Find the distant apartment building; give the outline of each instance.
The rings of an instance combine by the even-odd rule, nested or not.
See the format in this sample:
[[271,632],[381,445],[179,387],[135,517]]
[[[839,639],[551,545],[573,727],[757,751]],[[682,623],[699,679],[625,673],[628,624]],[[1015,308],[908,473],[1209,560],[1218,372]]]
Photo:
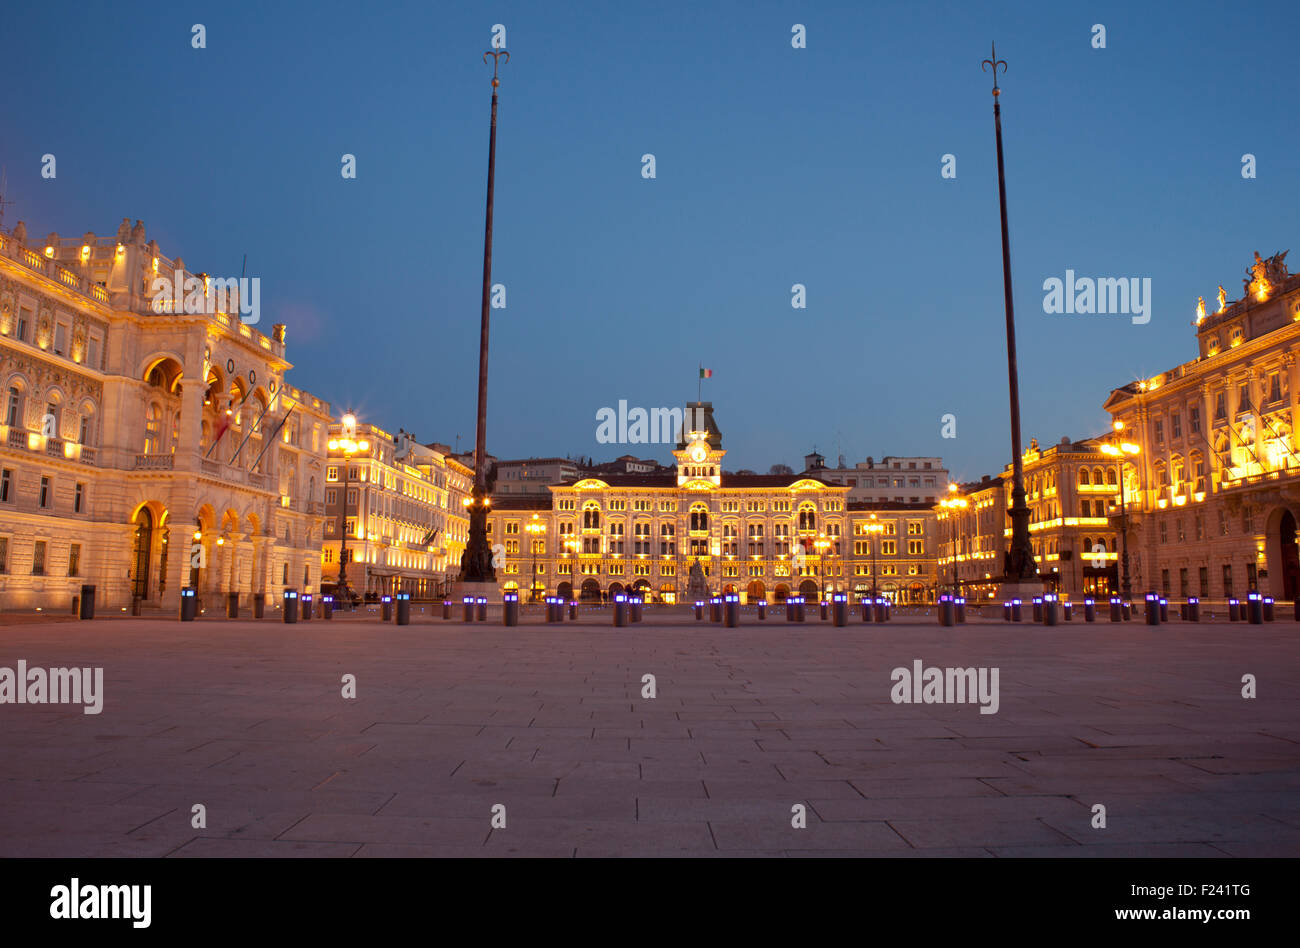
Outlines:
[[948,485],[948,473],[940,457],[909,457],[887,456],[878,461],[870,457],[850,468],[841,454],[837,467],[827,467],[823,456],[814,452],[805,457],[805,471],[827,481],[849,487],[848,497],[850,503],[901,503],[934,505],[943,495]]

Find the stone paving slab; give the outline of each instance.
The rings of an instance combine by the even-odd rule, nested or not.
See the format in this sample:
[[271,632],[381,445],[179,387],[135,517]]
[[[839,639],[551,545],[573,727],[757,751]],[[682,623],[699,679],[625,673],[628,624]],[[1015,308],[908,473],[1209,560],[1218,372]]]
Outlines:
[[[879,625],[742,621],[734,630],[659,611],[637,626],[613,630],[608,612],[584,610],[582,621],[562,625],[441,622],[422,615],[406,628],[352,616],[306,624],[207,619],[191,624],[159,619],[10,622],[0,615],[0,665],[104,667],[104,711],[94,716],[70,706],[0,704],[0,856],[356,857],[861,856],[995,857],[1300,856],[1300,625],[1072,624],[1052,628],[987,620],[945,630],[915,615]],[[891,672],[918,659],[926,666],[1000,668],[999,710],[983,715],[975,704],[894,704]],[[1240,678],[1256,674],[1260,698],[1242,699]],[[641,698],[641,675],[655,674],[658,697]],[[357,676],[357,698],[340,695],[343,674]],[[1107,806],[1107,828],[1090,826],[1095,803]],[[790,825],[794,804],[806,806],[806,829]],[[194,803],[207,807],[206,827],[190,824]],[[506,807],[507,827],[492,828],[495,804]]]

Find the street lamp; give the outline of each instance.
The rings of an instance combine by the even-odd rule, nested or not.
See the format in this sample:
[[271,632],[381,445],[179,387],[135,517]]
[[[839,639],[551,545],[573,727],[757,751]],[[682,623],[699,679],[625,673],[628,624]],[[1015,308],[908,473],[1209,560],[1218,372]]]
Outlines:
[[883,532],[885,526],[877,521],[876,513],[871,513],[870,521],[865,527],[868,532],[872,555],[872,595],[873,603],[878,597],[877,578],[878,574],[877,559],[876,555],[878,542],[872,539],[871,535]]
[[[338,452],[349,462],[356,454],[368,452],[370,446],[367,440],[355,440],[356,418],[354,414],[348,413],[342,417],[342,438],[332,439],[328,442],[328,447],[331,452]],[[344,492],[340,509],[341,531],[338,594],[351,608],[352,602],[347,580],[347,531],[346,524],[348,477],[340,477]],[[346,473],[347,467],[346,463],[343,469]],[[358,509],[358,522],[361,514]]]
[[941,500],[940,505],[949,511],[948,515],[951,522],[953,593],[954,597],[959,596],[959,589],[957,559],[957,511],[967,509],[968,501],[958,494],[958,486],[954,483],[950,483],[947,488],[951,496]]
[[818,561],[821,583],[821,592],[819,598],[825,600],[826,552],[830,545],[830,541],[824,533],[818,535],[817,539],[812,543],[818,552],[819,562]]
[[571,537],[563,542],[566,550],[570,552],[572,558],[571,575],[571,592],[572,598],[576,600],[578,596],[577,577],[578,555],[581,545],[580,540],[575,537]]
[[530,581],[530,602],[537,602],[536,588],[537,584],[537,561],[539,536],[545,533],[547,528],[545,523],[541,520],[538,514],[534,513],[530,521],[524,526],[532,538],[530,542],[533,548],[533,569]]
[[1122,568],[1121,591],[1126,600],[1131,599],[1131,592],[1127,538],[1128,532],[1125,493],[1125,456],[1137,456],[1140,452],[1140,446],[1121,440],[1125,424],[1117,419],[1113,424],[1115,442],[1101,444],[1101,451],[1108,456],[1119,458],[1120,502],[1122,538]]

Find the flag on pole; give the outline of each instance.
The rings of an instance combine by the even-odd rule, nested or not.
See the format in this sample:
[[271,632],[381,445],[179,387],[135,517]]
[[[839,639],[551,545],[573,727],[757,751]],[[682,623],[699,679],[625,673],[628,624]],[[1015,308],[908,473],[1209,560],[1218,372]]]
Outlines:
[[713,370],[711,369],[700,367],[699,372],[699,377],[702,379],[711,378],[713,374]]

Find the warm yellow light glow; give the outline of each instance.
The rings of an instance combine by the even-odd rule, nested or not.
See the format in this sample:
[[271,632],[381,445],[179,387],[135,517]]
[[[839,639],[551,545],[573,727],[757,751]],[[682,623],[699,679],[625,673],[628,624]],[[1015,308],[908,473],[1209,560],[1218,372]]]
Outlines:
[[350,413],[346,413],[342,419],[342,423],[345,428],[355,428],[356,422],[356,418],[354,414]]
[[116,255],[120,256],[124,255],[125,251],[125,246],[119,243],[116,247]]
[[54,248],[51,246],[47,246],[44,251],[46,256],[52,258],[54,255]]
[[197,530],[193,534],[193,539],[197,541],[201,539],[201,532]]
[[1198,299],[1196,311],[1196,321],[1198,325],[1200,323],[1205,319],[1206,315],[1205,302],[1203,298],[1198,296]]
[[1123,420],[1115,420],[1113,424],[1113,429],[1116,431],[1123,431],[1125,426]]
[[1221,284],[1218,288],[1218,294],[1219,308],[1216,314],[1223,313],[1226,309],[1226,292]]
[[328,443],[328,447],[330,451],[337,450],[339,443],[337,439],[331,439]]
[[369,443],[365,440],[361,440],[357,445],[357,449],[361,451],[367,451],[369,448]]
[[159,268],[159,258],[155,256],[152,261],[152,268],[154,272],[158,272]]
[[83,245],[81,249],[81,256],[83,261],[89,258],[91,249],[88,245]]
[[220,546],[224,545],[224,538],[220,536],[217,540],[217,545]]

